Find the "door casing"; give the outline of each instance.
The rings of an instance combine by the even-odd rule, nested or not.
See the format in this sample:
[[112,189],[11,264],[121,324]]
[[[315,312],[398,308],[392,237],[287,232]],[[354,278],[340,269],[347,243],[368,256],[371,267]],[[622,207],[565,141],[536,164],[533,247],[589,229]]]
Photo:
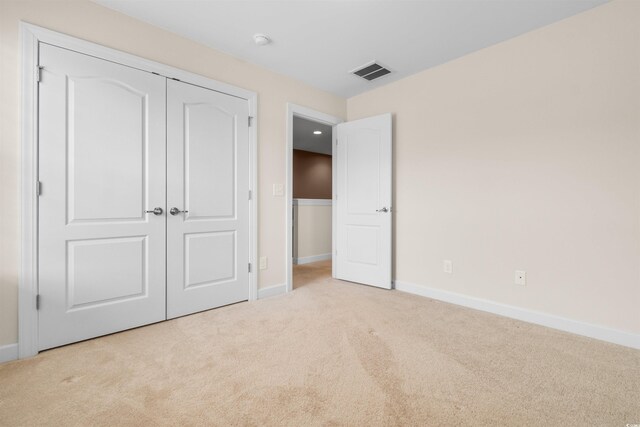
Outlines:
[[[118,63],[123,65],[175,79],[247,100],[249,105],[249,115],[253,118],[249,132],[250,177],[251,204],[250,213],[250,237],[249,262],[256,267],[258,226],[257,209],[258,204],[257,191],[257,93],[213,80],[209,78],[156,62],[152,61],[34,25],[21,22],[20,27],[22,59],[21,70],[22,83],[21,154],[21,258],[19,276],[18,315],[18,358],[34,357],[38,352],[38,315],[37,306],[38,284],[38,203],[39,191],[38,168],[38,109],[39,47],[42,42]],[[257,268],[253,267],[249,276],[250,283],[249,300],[256,300],[258,292]]]

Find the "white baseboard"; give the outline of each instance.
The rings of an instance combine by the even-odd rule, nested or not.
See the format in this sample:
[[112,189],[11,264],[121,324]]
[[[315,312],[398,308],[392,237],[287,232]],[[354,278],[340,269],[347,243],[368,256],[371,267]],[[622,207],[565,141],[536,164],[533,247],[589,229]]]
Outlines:
[[0,346],[0,363],[6,362],[18,359],[18,344],[10,344],[6,345]]
[[286,285],[284,284],[280,284],[264,288],[258,290],[258,299],[261,299],[275,296],[286,293]]
[[306,264],[315,262],[328,260],[332,259],[332,255],[331,253],[327,253],[327,254],[316,255],[312,256],[297,258],[293,258],[293,264]]
[[454,304],[479,310],[563,331],[629,347],[640,350],[640,335],[560,317],[550,314],[499,303],[492,301],[456,293],[400,281],[395,281],[395,289],[400,291],[414,294]]

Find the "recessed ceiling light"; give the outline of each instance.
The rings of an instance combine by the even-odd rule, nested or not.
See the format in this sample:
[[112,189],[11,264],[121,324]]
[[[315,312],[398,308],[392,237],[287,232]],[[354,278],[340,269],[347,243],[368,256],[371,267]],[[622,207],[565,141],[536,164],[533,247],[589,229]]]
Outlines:
[[253,36],[254,41],[256,45],[261,46],[268,45],[271,41],[270,37],[264,34],[262,34],[258,33]]
[[313,134],[318,135],[322,134],[322,131],[318,130],[315,130],[313,133]]

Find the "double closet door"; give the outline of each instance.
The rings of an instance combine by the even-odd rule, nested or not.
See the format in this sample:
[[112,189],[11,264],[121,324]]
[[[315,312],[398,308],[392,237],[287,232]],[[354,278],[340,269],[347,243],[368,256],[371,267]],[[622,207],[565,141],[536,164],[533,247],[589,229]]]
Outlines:
[[39,310],[39,349],[45,349],[249,299],[249,175],[248,100],[46,44],[41,44],[39,61],[44,70],[39,85]]

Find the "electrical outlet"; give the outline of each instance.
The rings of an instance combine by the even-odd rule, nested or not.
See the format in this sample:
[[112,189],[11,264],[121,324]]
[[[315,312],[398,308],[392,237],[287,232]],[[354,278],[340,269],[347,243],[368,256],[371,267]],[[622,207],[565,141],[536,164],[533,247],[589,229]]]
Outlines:
[[450,260],[444,260],[443,263],[443,271],[448,274],[452,274],[452,261]]
[[526,284],[526,271],[519,270],[515,270],[515,278],[514,282],[516,285],[520,285],[525,286]]
[[282,184],[273,184],[273,196],[277,196],[279,197],[284,195],[284,185]]
[[259,269],[262,270],[267,269],[267,258],[266,256],[264,257],[260,257],[259,262]]

